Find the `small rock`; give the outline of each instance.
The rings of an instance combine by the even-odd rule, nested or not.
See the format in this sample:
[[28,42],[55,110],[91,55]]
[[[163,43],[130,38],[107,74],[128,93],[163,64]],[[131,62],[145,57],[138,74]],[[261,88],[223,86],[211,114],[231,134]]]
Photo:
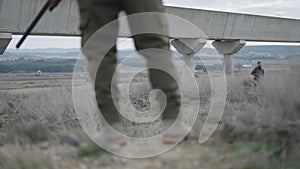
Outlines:
[[120,158],[120,159],[122,163],[126,163],[127,159],[123,158]]
[[99,166],[100,162],[98,160],[94,160],[93,163],[94,166]]
[[80,146],[79,145],[79,139],[76,135],[72,134],[73,135],[62,135],[60,138],[60,143],[63,145],[68,145],[76,147]]
[[195,160],[193,162],[194,167],[195,166],[199,166],[200,162],[201,161]]
[[102,166],[107,166],[111,165],[111,164],[113,161],[112,157],[107,155],[102,155],[101,157],[100,155],[99,161]]
[[41,142],[37,145],[42,149],[48,149],[50,146],[50,142],[48,141],[44,141],[42,142]]
[[87,166],[85,164],[81,163],[80,162],[79,168],[82,169],[87,169]]

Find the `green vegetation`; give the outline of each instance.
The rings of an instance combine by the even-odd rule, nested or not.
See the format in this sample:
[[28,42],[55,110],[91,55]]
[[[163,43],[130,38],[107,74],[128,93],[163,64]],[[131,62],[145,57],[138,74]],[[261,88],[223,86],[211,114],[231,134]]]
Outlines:
[[229,152],[234,154],[238,154],[240,155],[250,151],[252,153],[266,153],[266,155],[271,156],[281,152],[282,148],[280,146],[273,144],[269,144],[263,141],[257,140],[253,141],[249,141],[243,140],[244,141],[239,141],[234,144],[230,147]]
[[[286,144],[288,139],[281,141],[285,138],[277,137],[277,133],[270,133],[264,132],[264,134],[260,133],[251,133],[245,132],[241,133],[237,133],[225,131],[226,135],[224,133],[220,133],[221,135],[221,140],[222,140],[228,143],[224,147],[224,143],[218,143],[214,146],[219,148],[214,149],[220,154],[224,154],[228,159],[232,161],[232,165],[236,168],[247,169],[298,169],[300,165],[298,149],[297,150],[296,145],[294,150],[289,149]],[[274,140],[270,140],[271,137]]]
[[78,156],[82,158],[83,157],[89,157],[100,156],[106,153],[107,153],[107,152],[96,144],[95,143],[92,143],[88,144],[88,145],[84,147],[80,147],[78,150]]
[[0,73],[22,72],[37,72],[39,69],[43,72],[73,72],[74,66],[76,59],[42,59],[38,60],[30,59],[19,58],[21,59],[11,60],[1,61],[0,64]]
[[1,144],[5,143],[16,144],[32,144],[51,139],[53,137],[49,130],[44,126],[39,124],[35,124],[33,125],[18,125],[5,129],[4,130],[4,134],[1,138],[0,136],[0,142]]

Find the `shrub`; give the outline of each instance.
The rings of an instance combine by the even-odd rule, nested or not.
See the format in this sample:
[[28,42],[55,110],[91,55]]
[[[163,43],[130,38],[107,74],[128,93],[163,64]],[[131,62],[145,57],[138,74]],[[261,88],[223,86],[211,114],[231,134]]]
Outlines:
[[35,124],[33,125],[18,125],[8,128],[4,130],[4,134],[1,139],[2,144],[3,143],[18,144],[33,144],[53,138],[52,134],[49,131],[46,127],[39,124]]
[[84,147],[80,147],[78,150],[78,156],[82,158],[83,157],[99,156],[105,154],[106,152],[105,150],[100,147],[96,144],[95,143],[92,143],[88,144],[88,145]]

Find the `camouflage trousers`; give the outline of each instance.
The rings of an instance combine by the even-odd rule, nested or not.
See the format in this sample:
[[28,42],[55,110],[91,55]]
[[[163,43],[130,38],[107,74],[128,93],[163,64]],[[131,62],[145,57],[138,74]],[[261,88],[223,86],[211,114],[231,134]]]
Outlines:
[[[120,11],[125,11],[127,15],[145,12],[163,12],[164,8],[162,4],[161,0],[78,0],[81,18],[80,29],[82,32],[82,45],[84,46],[92,35],[98,30],[107,24],[117,19]],[[111,89],[118,91],[116,84],[112,84],[112,78],[116,69],[117,59],[117,50],[115,44],[109,51],[104,51],[105,55],[100,65],[96,65],[98,59],[95,52],[83,51],[87,57],[89,62],[89,70],[92,78],[95,82],[94,84],[98,106],[105,119],[110,123],[119,121],[119,114],[113,102],[111,91]],[[163,118],[173,119],[177,117],[180,109],[180,101],[179,88],[177,82],[177,73],[173,62],[172,61],[172,54],[167,54],[159,58],[145,54],[141,54],[147,59],[147,63],[158,63],[165,66],[175,79],[168,74],[158,69],[149,69],[149,77],[153,89],[160,89],[165,93],[167,100],[166,108],[162,115]],[[141,20],[141,24],[148,28],[154,25],[158,25],[160,30],[166,35],[152,34],[141,34],[133,36],[132,35],[137,51],[153,48],[170,51],[169,37],[166,36],[168,31],[165,17],[161,16],[158,16],[154,19],[150,20]],[[119,24],[117,23],[111,25],[108,33],[104,33],[99,38],[103,40],[98,44],[100,48],[106,45],[106,42],[116,44],[118,35]],[[132,24],[129,19],[130,30],[133,31],[138,28],[137,26]],[[99,51],[98,45],[94,45],[95,47]],[[96,54],[100,55],[101,51]]]

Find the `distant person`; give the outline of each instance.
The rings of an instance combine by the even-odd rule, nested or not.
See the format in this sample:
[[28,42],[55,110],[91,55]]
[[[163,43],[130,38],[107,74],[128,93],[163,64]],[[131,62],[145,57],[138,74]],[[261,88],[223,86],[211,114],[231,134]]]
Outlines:
[[264,76],[264,70],[262,66],[262,62],[260,61],[258,62],[257,63],[257,67],[251,72],[251,76],[252,74],[254,76],[254,80],[257,81],[261,80]]
[[[88,39],[98,30],[107,24],[117,19],[120,12],[125,11],[127,15],[146,12],[155,12],[164,13],[164,7],[161,0],[78,0],[81,19],[80,29],[82,33],[82,46],[84,46]],[[115,45],[106,54],[101,63],[95,78],[95,90],[98,106],[105,120],[110,124],[115,123],[120,121],[119,114],[113,102],[111,90],[111,85],[117,90],[116,86],[112,82],[113,75],[115,71],[117,62],[117,49]],[[180,101],[179,89],[177,81],[164,72],[157,69],[149,69],[149,77],[153,88],[162,90],[165,94],[167,98],[167,104],[165,110],[162,115],[163,119],[166,119],[174,121],[179,113],[181,100]],[[153,49],[161,49],[166,51],[170,51],[169,37],[165,36],[168,34],[167,23],[166,18],[162,15],[158,15],[150,21],[146,19],[140,21],[139,27],[143,26],[149,28],[153,27],[153,25],[159,25],[158,29],[159,29],[166,35],[155,34],[141,34],[133,36],[136,50]],[[165,57],[154,61],[167,66],[171,73],[177,76],[177,74],[174,63],[173,63],[171,54],[165,56]],[[106,40],[117,42],[118,32],[118,24],[109,31],[110,35],[104,35],[99,38],[106,38]],[[87,55],[89,66],[94,65],[97,59]],[[52,7],[56,6],[58,0],[51,0]],[[131,31],[137,29],[137,27],[130,27]],[[154,58],[150,56],[145,56],[148,60]],[[171,141],[173,138],[164,138]],[[103,44],[99,44],[100,48]],[[129,26],[131,23],[129,19]]]

